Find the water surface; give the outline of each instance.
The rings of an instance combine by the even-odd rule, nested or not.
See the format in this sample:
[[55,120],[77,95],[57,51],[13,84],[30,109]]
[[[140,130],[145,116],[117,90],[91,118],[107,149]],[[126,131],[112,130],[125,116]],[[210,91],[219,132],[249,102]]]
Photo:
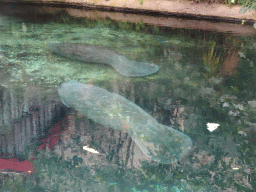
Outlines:
[[[33,173],[28,175],[24,183],[10,180],[1,186],[3,190],[14,190],[22,185],[28,192],[37,189],[48,191],[191,191],[253,191],[256,185],[255,180],[255,106],[255,43],[255,36],[241,36],[225,33],[168,28],[139,24],[127,23],[108,20],[88,20],[84,18],[73,18],[65,12],[52,11],[56,15],[26,15],[13,11],[13,15],[0,15],[0,31],[1,99],[1,135],[0,139],[1,157],[5,159],[17,158],[22,161],[35,156],[31,161],[35,168]],[[193,142],[193,146],[189,154],[179,161],[171,164],[156,163],[142,153],[130,135],[125,132],[106,127],[83,116],[73,109],[67,109],[62,103],[57,91],[62,83],[74,80],[100,87],[124,97],[140,107],[160,124],[171,127],[189,136]],[[123,76],[106,65],[82,62],[55,55],[48,49],[48,45],[53,43],[81,43],[107,47],[131,60],[148,63],[153,63],[159,67],[159,72],[148,76],[132,78]]]

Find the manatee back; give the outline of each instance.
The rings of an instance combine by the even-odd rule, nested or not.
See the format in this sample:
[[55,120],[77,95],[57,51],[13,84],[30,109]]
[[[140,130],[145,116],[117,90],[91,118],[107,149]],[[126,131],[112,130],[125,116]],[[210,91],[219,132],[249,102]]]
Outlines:
[[122,55],[118,54],[114,51],[105,47],[95,45],[76,43],[55,43],[53,44],[49,44],[48,47],[51,51],[57,54],[68,58],[90,63],[107,64],[111,66],[116,69],[116,71],[125,76],[132,77],[145,76],[150,75],[157,72],[159,69],[158,65],[143,62],[133,61],[129,59]]
[[111,127],[115,129],[127,132],[131,129],[135,127],[139,124],[147,124],[149,121],[154,124],[158,122],[142,109],[132,102],[121,96],[117,94],[110,92],[106,90],[92,85],[86,84],[81,83],[76,81],[70,81],[72,82],[67,82],[61,85],[60,89],[58,91],[61,98],[64,104],[69,107],[73,108],[83,115],[92,120],[103,125]]
[[90,63],[109,64],[113,63],[114,60],[117,55],[115,52],[104,47],[94,45],[77,43],[55,43],[53,44],[49,44],[48,47],[50,50],[56,54],[72,59]]
[[62,84],[59,90],[59,94],[64,104],[75,109],[83,115],[92,120],[105,126],[107,126],[121,131],[128,132],[144,154],[153,160],[160,163],[168,164],[176,162],[184,157],[190,150],[192,146],[192,140],[186,135],[170,127],[159,124],[156,120],[137,105],[121,96],[101,88],[95,86],[74,81]]

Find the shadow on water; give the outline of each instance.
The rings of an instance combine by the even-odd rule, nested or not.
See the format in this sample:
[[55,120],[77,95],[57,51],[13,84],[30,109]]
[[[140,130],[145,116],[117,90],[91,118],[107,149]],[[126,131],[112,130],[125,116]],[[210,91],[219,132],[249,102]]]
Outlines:
[[[1,162],[0,167],[1,190],[6,191],[97,191],[239,191],[252,191],[256,189],[255,176],[255,122],[256,107],[254,83],[255,79],[255,36],[235,36],[229,33],[177,29],[103,19],[99,20],[73,17],[52,7],[44,8],[56,15],[42,18],[43,12],[36,17],[30,13],[22,17],[21,9],[10,8],[12,17],[0,15],[1,42],[0,47],[1,86],[0,93],[0,132]],[[98,63],[93,65],[87,62],[82,62],[55,55],[48,49],[48,45],[53,43],[80,43],[108,47],[131,60],[156,64],[159,68],[158,72],[145,77],[129,78],[118,73],[112,68]],[[150,128],[152,121],[165,126],[169,126],[192,139],[193,148],[177,162],[166,164],[157,163],[144,154],[135,138],[140,136],[141,141],[152,144],[148,149],[153,149],[163,155],[167,147],[162,149],[144,136],[156,128]],[[60,97],[58,90],[63,83],[74,80],[105,89],[112,93],[97,95],[90,100],[78,91],[72,93],[70,88]],[[146,113],[151,117],[144,124],[143,133],[138,128],[136,137],[130,133],[128,127],[123,126],[119,129],[112,124],[127,125],[122,123],[133,116],[133,128],[143,121]],[[118,104],[116,100],[107,104],[102,101],[107,94],[111,95],[115,93],[127,99],[123,100],[131,105]],[[104,115],[87,115],[92,111],[99,110],[114,118],[111,124],[108,119],[102,120]],[[163,141],[170,132],[160,135],[160,131],[155,134],[154,141]],[[74,108],[66,108],[64,96],[67,94]],[[143,112],[132,115],[133,110],[128,106],[140,107]],[[122,106],[126,106],[126,119],[122,119]],[[178,152],[186,149],[178,148],[185,143],[180,142],[175,145]],[[172,138],[176,143],[180,141],[171,135],[166,140],[167,144]],[[82,97],[85,104],[80,111]],[[106,58],[112,61],[108,54]]]

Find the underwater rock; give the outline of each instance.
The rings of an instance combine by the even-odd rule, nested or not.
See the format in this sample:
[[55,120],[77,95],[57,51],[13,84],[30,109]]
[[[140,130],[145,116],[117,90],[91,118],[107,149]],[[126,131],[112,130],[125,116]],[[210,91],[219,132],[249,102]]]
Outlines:
[[57,54],[68,58],[86,62],[90,63],[107,64],[111,66],[116,69],[116,71],[125,76],[133,77],[140,76],[146,76],[154,73],[158,71],[159,67],[156,65],[148,63],[129,60],[129,59],[122,55],[120,55],[115,52],[104,47],[94,45],[74,43],[57,43],[55,44],[49,44],[48,47],[51,51]]
[[58,91],[63,103],[68,107],[72,107],[80,113],[90,119],[105,126],[107,126],[117,130],[123,131],[128,133],[146,156],[157,162],[165,164],[175,163],[176,161],[181,159],[188,153],[192,146],[192,140],[186,135],[170,127],[159,124],[155,119],[134,103],[119,95],[95,86],[74,81],[63,83]]

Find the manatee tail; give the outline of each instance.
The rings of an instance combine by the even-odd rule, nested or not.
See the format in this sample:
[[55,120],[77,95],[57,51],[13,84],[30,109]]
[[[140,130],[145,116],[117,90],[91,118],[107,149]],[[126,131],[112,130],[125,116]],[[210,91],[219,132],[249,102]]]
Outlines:
[[136,130],[133,130],[134,133],[130,134],[135,142],[139,147],[144,154],[151,159],[159,163],[166,164],[170,164],[175,163],[180,160],[185,156],[188,154],[191,149],[193,144],[191,138],[179,131],[170,127],[160,124],[157,125],[157,126],[152,129],[148,129],[146,133],[144,130],[144,134],[145,138],[141,137],[136,137]]
[[124,61],[120,61],[116,63],[111,64],[112,67],[116,69],[116,71],[125,76],[130,77],[136,77],[147,76],[157,72],[159,69],[159,67],[157,65],[143,62],[133,61],[126,58],[125,57]]

